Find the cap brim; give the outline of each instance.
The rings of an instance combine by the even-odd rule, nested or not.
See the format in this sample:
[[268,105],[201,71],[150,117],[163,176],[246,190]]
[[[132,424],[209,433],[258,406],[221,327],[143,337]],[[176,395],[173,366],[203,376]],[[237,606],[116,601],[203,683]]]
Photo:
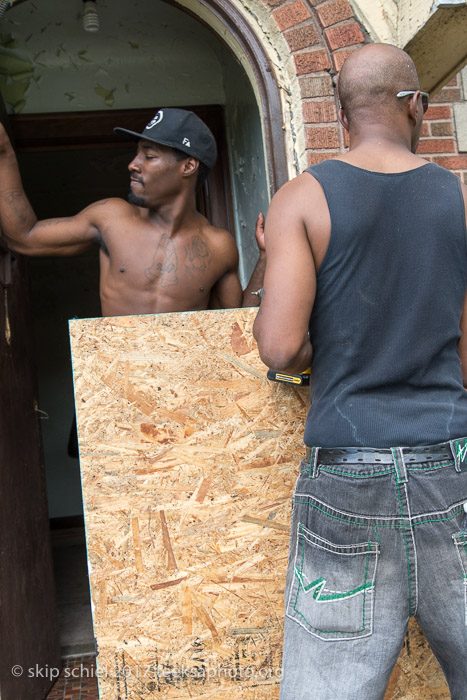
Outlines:
[[129,130],[121,127],[116,127],[112,130],[117,134],[122,134],[129,135],[134,139],[140,139],[144,138],[142,134],[135,132]]
[[[144,134],[131,131],[121,127],[116,127],[112,130],[118,134],[123,134],[131,136],[133,140],[141,140],[150,141],[154,143],[169,147],[174,148],[182,152],[186,152],[181,145],[172,141],[161,139],[153,139]],[[187,157],[192,154],[187,153]]]

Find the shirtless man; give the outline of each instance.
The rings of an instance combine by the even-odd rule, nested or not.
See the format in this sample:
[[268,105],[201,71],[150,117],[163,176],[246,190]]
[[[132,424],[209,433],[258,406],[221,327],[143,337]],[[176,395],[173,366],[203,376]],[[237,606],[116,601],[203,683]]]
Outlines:
[[155,313],[257,305],[257,298],[251,292],[261,287],[265,256],[263,242],[262,214],[258,218],[255,234],[260,250],[260,257],[247,288],[243,294],[237,273],[238,253],[234,238],[227,231],[213,227],[196,209],[195,199],[196,189],[215,162],[217,153],[214,137],[208,128],[193,112],[167,107],[160,110],[140,134],[119,128],[115,129],[137,140],[137,154],[130,164],[130,194],[127,202],[119,198],[110,198],[93,203],[73,217],[38,221],[24,191],[15,154],[4,128],[0,123],[0,225],[12,251],[31,256],[70,256],[82,253],[97,243],[100,249],[100,294],[102,315],[107,316]]

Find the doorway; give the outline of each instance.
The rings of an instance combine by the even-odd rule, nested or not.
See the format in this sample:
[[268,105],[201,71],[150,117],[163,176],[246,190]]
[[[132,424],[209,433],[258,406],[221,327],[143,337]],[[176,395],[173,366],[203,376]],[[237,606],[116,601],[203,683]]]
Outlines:
[[[29,265],[42,431],[46,469],[50,520],[62,525],[79,523],[82,512],[79,464],[69,447],[74,405],[68,334],[68,319],[73,318],[97,317],[101,315],[99,299],[99,262],[97,249],[72,258],[62,257],[30,258]],[[101,112],[13,116],[11,120],[24,187],[39,219],[69,216],[76,213],[92,202],[111,196],[126,198],[129,190],[129,175],[127,167],[135,152],[135,143],[114,135],[112,129],[115,124],[139,132],[152,117],[155,111],[142,109]],[[232,230],[232,204],[230,196],[229,173],[225,144],[224,111],[221,106],[185,107],[195,111],[211,129],[219,146],[219,157],[198,197],[198,208],[217,226]]]
[[[117,125],[139,131],[160,106],[188,106],[210,125],[220,146],[221,160],[216,176],[211,178],[200,206],[211,221],[235,234],[240,254],[240,279],[245,287],[257,258],[253,227],[259,210],[266,212],[273,184],[281,184],[271,177],[271,158],[285,161],[281,118],[277,103],[268,105],[264,88],[253,88],[240,62],[214,31],[176,6],[157,0],[136,0],[130,5],[122,0],[99,0],[100,30],[96,35],[80,32],[79,15],[59,0],[37,4],[25,2],[11,10],[11,38],[31,56],[31,75],[20,113],[11,116],[25,188],[40,218],[72,215],[91,202],[107,196],[127,196],[128,186],[127,164],[134,153],[134,143],[126,144],[113,136],[112,128]],[[55,529],[69,544],[77,533],[83,542],[81,490],[78,460],[67,453],[73,414],[73,397],[67,323],[69,318],[99,316],[97,254],[92,252],[73,258],[46,258],[29,260],[41,416],[50,518]],[[264,125],[268,111],[275,111],[278,139],[267,141]],[[271,83],[273,76],[264,58],[261,67],[255,56],[255,73]],[[241,33],[241,22],[234,27],[226,21],[226,31]]]
[[[57,607],[62,658],[93,653],[94,649],[87,570],[79,460],[73,445],[75,435],[73,386],[68,334],[68,319],[100,316],[98,246],[81,256],[31,258],[28,262],[30,282],[36,367],[39,387],[39,414],[41,422],[57,596]],[[12,117],[11,121],[25,190],[39,219],[67,216],[76,213],[93,201],[111,196],[126,198],[129,190],[128,164],[135,154],[135,143],[114,135],[110,123],[139,132],[155,113],[151,110],[126,110],[117,112],[95,112],[83,114],[32,115]],[[215,225],[229,229],[232,217],[225,143],[224,112],[222,106],[186,107],[195,111],[211,129],[219,146],[219,158],[198,196],[197,206]],[[92,123],[92,128],[82,130],[85,122]]]

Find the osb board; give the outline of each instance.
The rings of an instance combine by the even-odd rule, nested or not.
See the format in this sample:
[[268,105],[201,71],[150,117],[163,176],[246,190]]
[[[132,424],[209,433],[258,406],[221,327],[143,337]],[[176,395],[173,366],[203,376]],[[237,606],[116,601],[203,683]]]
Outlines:
[[287,558],[291,496],[303,447],[303,429],[308,391],[272,383],[266,379],[266,368],[260,361],[251,332],[255,309],[78,320],[70,323],[88,555],[100,678],[99,683],[101,700],[121,698],[277,698],[280,673],[284,582]]
[[[153,698],[222,698],[228,700],[275,699],[279,695],[284,587],[291,497],[301,455],[308,390],[268,382],[251,333],[255,309],[76,320],[70,322],[82,482],[94,626],[97,645],[100,700],[149,700]],[[430,700],[450,697],[439,692],[441,674],[422,636],[400,658],[385,699]]]

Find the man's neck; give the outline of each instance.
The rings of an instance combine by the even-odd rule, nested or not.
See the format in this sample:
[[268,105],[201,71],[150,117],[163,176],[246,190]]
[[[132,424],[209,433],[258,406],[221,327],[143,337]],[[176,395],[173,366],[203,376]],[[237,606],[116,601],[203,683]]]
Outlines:
[[426,161],[412,153],[405,139],[401,138],[388,137],[384,130],[363,135],[351,133],[350,146],[348,153],[341,155],[339,159],[361,168],[379,172],[400,172],[422,166]]
[[200,215],[196,208],[195,196],[190,197],[181,197],[160,205],[156,209],[147,208],[147,214],[148,220],[155,225],[164,228],[164,232],[168,235],[172,235],[181,230],[192,227]]

